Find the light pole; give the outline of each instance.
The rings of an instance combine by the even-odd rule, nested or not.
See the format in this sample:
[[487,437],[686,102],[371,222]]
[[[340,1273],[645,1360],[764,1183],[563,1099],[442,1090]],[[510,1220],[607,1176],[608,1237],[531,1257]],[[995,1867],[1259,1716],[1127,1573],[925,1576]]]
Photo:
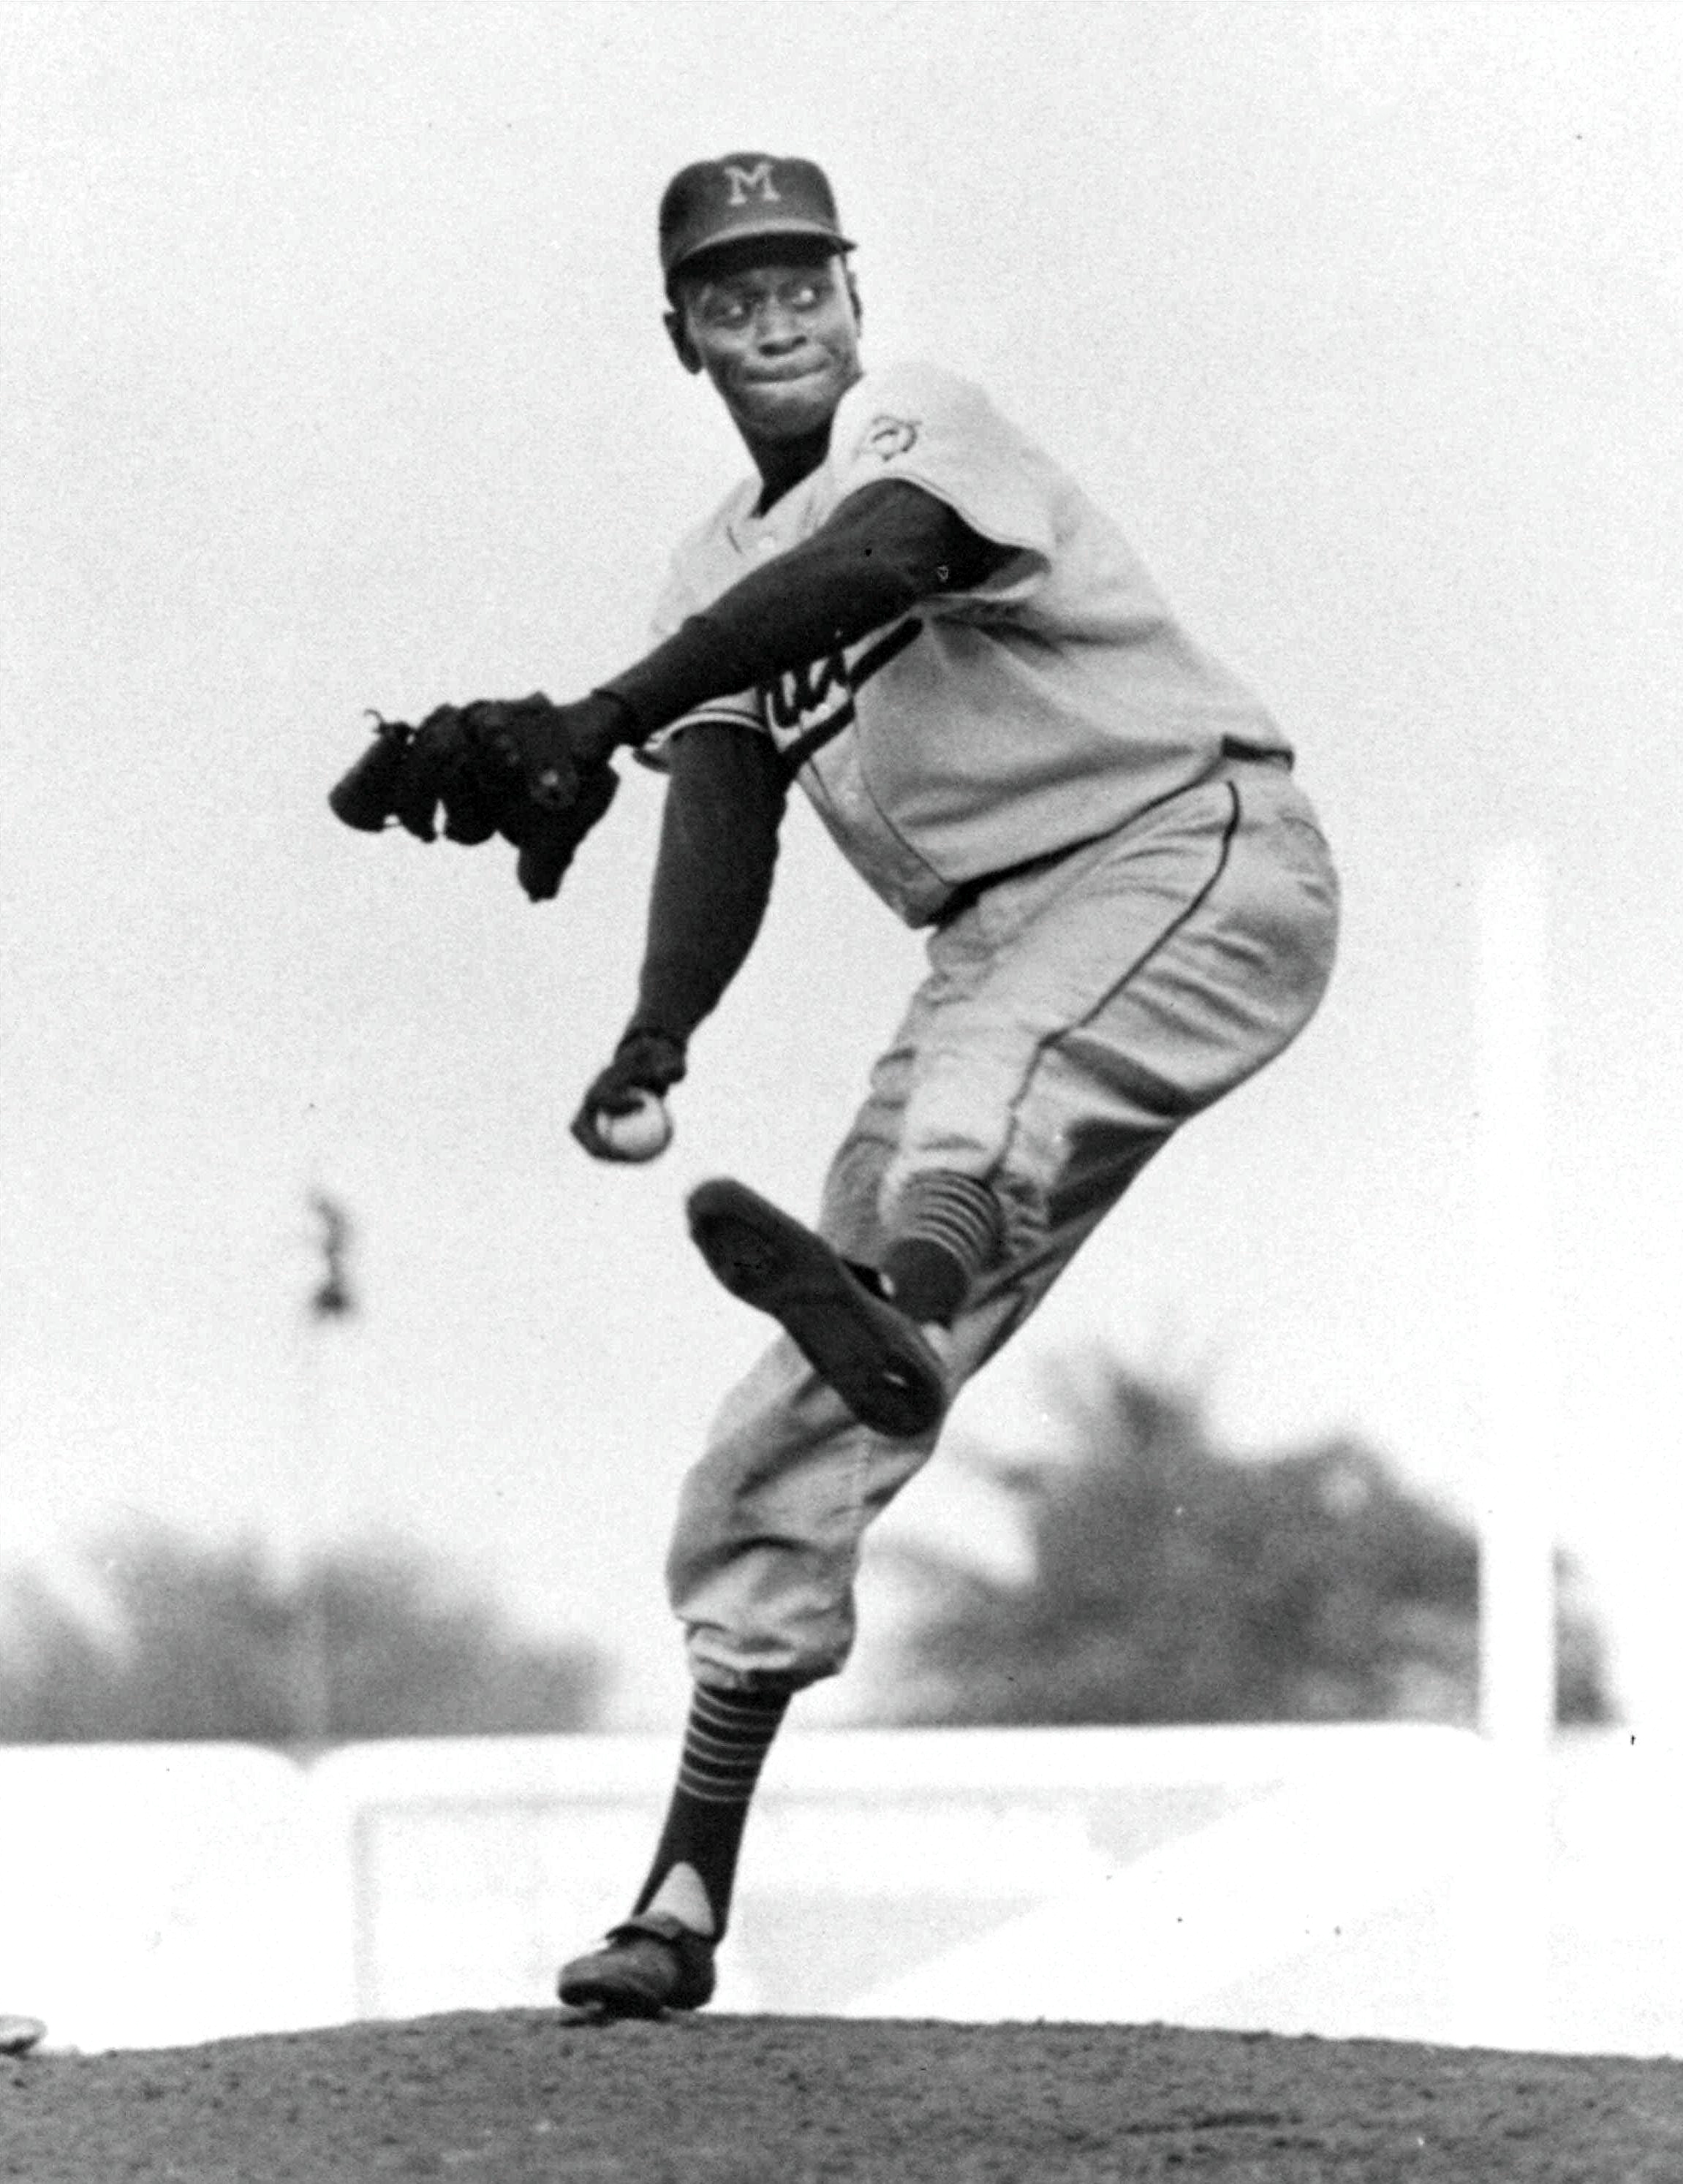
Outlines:
[[1547,872],[1539,848],[1515,842],[1488,858],[1477,901],[1476,1097],[1482,1457],[1479,1490],[1480,1723],[1495,1763],[1496,1791],[1481,1881],[1485,1960],[1480,1983],[1488,2018],[1481,2036],[1514,2046],[1539,2044],[1546,2033],[1549,2008],[1549,1761],[1556,1718],[1555,1478],[1559,1412],[1549,1184]]
[[327,1437],[324,1413],[326,1373],[325,1345],[330,1329],[354,1317],[359,1307],[348,1270],[354,1226],[342,1201],[317,1188],[306,1195],[315,1224],[319,1266],[304,1308],[304,1440],[309,1492],[299,1496],[301,1508],[293,1568],[288,1669],[288,1708],[294,1741],[306,1752],[327,1742],[333,1725],[332,1664],[325,1565],[309,1549],[309,1507],[317,1501],[326,1465]]

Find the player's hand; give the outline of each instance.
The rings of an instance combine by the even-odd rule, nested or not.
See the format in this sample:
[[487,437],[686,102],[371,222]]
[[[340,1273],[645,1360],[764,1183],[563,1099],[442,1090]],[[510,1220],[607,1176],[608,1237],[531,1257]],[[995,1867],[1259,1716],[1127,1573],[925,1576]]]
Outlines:
[[661,1032],[633,1029],[623,1036],[610,1063],[593,1081],[571,1126],[574,1138],[593,1157],[608,1162],[638,1157],[616,1148],[602,1133],[602,1118],[633,1116],[649,1095],[659,1100],[687,1073],[684,1044]]
[[476,700],[462,710],[466,728],[490,763],[527,797],[556,811],[565,811],[579,796],[582,780],[605,763],[622,738],[627,717],[624,707],[614,699],[594,694],[577,703],[557,706],[540,692],[520,700]]

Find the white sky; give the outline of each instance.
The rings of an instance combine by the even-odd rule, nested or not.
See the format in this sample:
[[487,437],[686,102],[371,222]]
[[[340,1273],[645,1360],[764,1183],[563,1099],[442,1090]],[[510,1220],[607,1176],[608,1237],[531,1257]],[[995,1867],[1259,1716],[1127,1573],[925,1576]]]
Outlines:
[[[1296,1050],[1168,1150],[961,1414],[977,1435],[1035,1429],[1039,1375],[1088,1337],[1204,1379],[1220,1427],[1247,1446],[1349,1427],[1468,1509],[1479,1491],[1470,904],[1487,854],[1516,835],[1541,843],[1553,877],[1562,1530],[1587,1568],[1636,1718],[1678,1724],[1683,1227],[1680,790],[1683,11],[1657,6],[899,5],[0,4],[3,807],[0,805],[0,1429],[8,1549],[57,1557],[114,1513],[145,1510],[215,1535],[386,1524],[456,1549],[539,1624],[588,1630],[621,1658],[621,1718],[665,1718],[683,1691],[658,1573],[675,1484],[762,1324],[714,1289],[683,1237],[682,1193],[703,1173],[735,1173],[805,1211],[920,956],[800,812],[756,959],[695,1048],[672,1153],[644,1172],[589,1164],[564,1128],[630,1005],[659,788],[637,775],[556,905],[529,906],[498,850],[352,837],[323,805],[373,708],[412,717],[443,698],[578,690],[635,653],[669,544],[740,472],[739,452],[709,393],[678,371],[659,331],[653,213],[677,164],[741,145],[817,156],[836,181],[866,297],[867,358],[928,354],[979,378],[1120,520],[1195,631],[1255,683],[1290,728],[1346,874],[1347,939],[1332,997]],[[360,1223],[361,1322],[312,1334],[299,1316],[313,1268],[304,1193],[338,1192]],[[910,1493],[901,1521],[956,1524],[968,1506],[939,1463]]]

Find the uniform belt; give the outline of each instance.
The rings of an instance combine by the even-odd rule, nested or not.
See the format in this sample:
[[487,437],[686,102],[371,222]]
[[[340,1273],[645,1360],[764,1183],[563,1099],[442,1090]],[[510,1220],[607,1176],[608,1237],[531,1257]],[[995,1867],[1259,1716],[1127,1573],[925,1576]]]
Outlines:
[[937,928],[945,928],[975,904],[978,899],[997,885],[1053,866],[1091,841],[1103,837],[1088,837],[1011,866],[978,876],[959,884],[935,916],[933,922]]
[[1255,744],[1234,737],[1224,737],[1220,746],[1221,758],[1276,765],[1290,771],[1294,764],[1291,752],[1277,746]]

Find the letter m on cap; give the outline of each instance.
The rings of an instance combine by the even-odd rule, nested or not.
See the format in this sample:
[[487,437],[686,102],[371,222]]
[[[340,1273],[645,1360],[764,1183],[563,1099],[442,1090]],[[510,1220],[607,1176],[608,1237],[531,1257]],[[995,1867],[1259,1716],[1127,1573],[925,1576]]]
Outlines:
[[729,205],[739,206],[755,195],[766,202],[780,202],[780,197],[772,180],[773,166],[771,159],[763,159],[750,168],[733,163],[727,163],[726,170],[730,184]]

